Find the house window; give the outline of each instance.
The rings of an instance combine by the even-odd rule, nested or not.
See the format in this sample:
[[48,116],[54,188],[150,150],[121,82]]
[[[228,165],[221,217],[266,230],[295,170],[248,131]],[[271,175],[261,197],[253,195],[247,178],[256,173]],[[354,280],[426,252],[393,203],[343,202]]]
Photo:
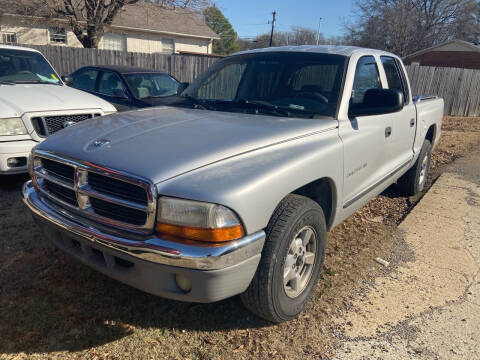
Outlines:
[[103,36],[102,43],[102,49],[107,50],[121,51],[125,51],[126,49],[126,45],[125,36],[121,34],[107,33]]
[[162,52],[171,54],[174,53],[175,50],[174,41],[173,39],[162,39]]
[[50,43],[59,44],[67,44],[67,33],[65,28],[57,27],[53,27],[49,29],[50,39]]
[[17,43],[16,33],[3,33],[1,34],[2,42],[3,44],[12,45],[18,44]]

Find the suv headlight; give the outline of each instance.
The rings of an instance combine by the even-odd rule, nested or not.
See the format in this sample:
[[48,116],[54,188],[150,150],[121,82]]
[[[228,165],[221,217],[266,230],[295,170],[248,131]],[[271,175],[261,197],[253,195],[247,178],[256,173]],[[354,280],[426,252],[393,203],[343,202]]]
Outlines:
[[0,119],[0,136],[26,135],[27,131],[23,122],[21,118],[8,118],[6,119]]
[[209,203],[165,197],[160,197],[158,201],[158,209],[156,231],[161,235],[166,235],[194,240],[212,242],[224,242],[238,239],[244,236],[243,228],[239,219],[232,210],[220,205]]

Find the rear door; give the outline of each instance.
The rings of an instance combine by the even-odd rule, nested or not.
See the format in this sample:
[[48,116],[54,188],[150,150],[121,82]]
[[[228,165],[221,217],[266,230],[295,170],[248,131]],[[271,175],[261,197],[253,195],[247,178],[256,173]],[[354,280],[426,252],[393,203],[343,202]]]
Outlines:
[[[391,140],[392,117],[390,113],[370,116],[359,116],[339,123],[339,133],[344,145],[344,175],[343,208],[347,208],[381,185],[392,169],[388,151]],[[350,101],[350,106],[361,103],[367,90],[383,88],[379,70],[379,65],[374,56],[362,56],[357,61]]]
[[401,111],[395,113],[389,114],[393,122],[392,127],[391,143],[388,150],[392,163],[395,164],[395,168],[399,168],[409,162],[413,157],[413,146],[416,128],[416,108],[411,98],[403,69],[399,61],[393,57],[387,56],[380,56],[381,61],[388,85],[388,89],[395,89],[400,91],[404,94],[405,106]]

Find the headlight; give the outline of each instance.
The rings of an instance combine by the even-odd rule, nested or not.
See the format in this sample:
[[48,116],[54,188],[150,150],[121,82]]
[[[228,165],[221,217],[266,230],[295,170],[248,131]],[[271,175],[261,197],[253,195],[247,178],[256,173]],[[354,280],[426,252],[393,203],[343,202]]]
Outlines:
[[211,242],[222,242],[234,240],[241,238],[244,234],[243,228],[237,216],[229,209],[223,206],[214,204],[180,199],[175,198],[161,197],[158,201],[158,209],[156,231],[161,235],[163,234],[188,239]]
[[114,114],[118,112],[115,110],[111,111],[106,111],[104,112],[104,116]]
[[0,119],[0,136],[26,135],[27,131],[23,122],[22,119],[18,118],[10,118],[6,119]]

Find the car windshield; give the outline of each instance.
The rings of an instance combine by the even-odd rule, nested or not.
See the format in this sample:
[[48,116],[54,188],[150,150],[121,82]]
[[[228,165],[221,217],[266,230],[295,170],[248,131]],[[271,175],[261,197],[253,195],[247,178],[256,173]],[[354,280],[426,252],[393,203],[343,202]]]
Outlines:
[[177,94],[180,84],[180,83],[170,76],[166,74],[156,73],[138,73],[136,74],[128,74],[124,75],[126,81],[135,98],[140,99],[171,96]]
[[62,84],[57,74],[42,55],[39,53],[28,51],[9,49],[0,49],[0,82],[9,83],[42,83],[60,85]]
[[182,95],[203,109],[238,112],[252,111],[256,113],[271,115],[310,117],[323,116],[334,117],[337,109],[346,61],[346,57],[340,55],[296,52],[266,52],[232,56],[216,63],[194,82]]

